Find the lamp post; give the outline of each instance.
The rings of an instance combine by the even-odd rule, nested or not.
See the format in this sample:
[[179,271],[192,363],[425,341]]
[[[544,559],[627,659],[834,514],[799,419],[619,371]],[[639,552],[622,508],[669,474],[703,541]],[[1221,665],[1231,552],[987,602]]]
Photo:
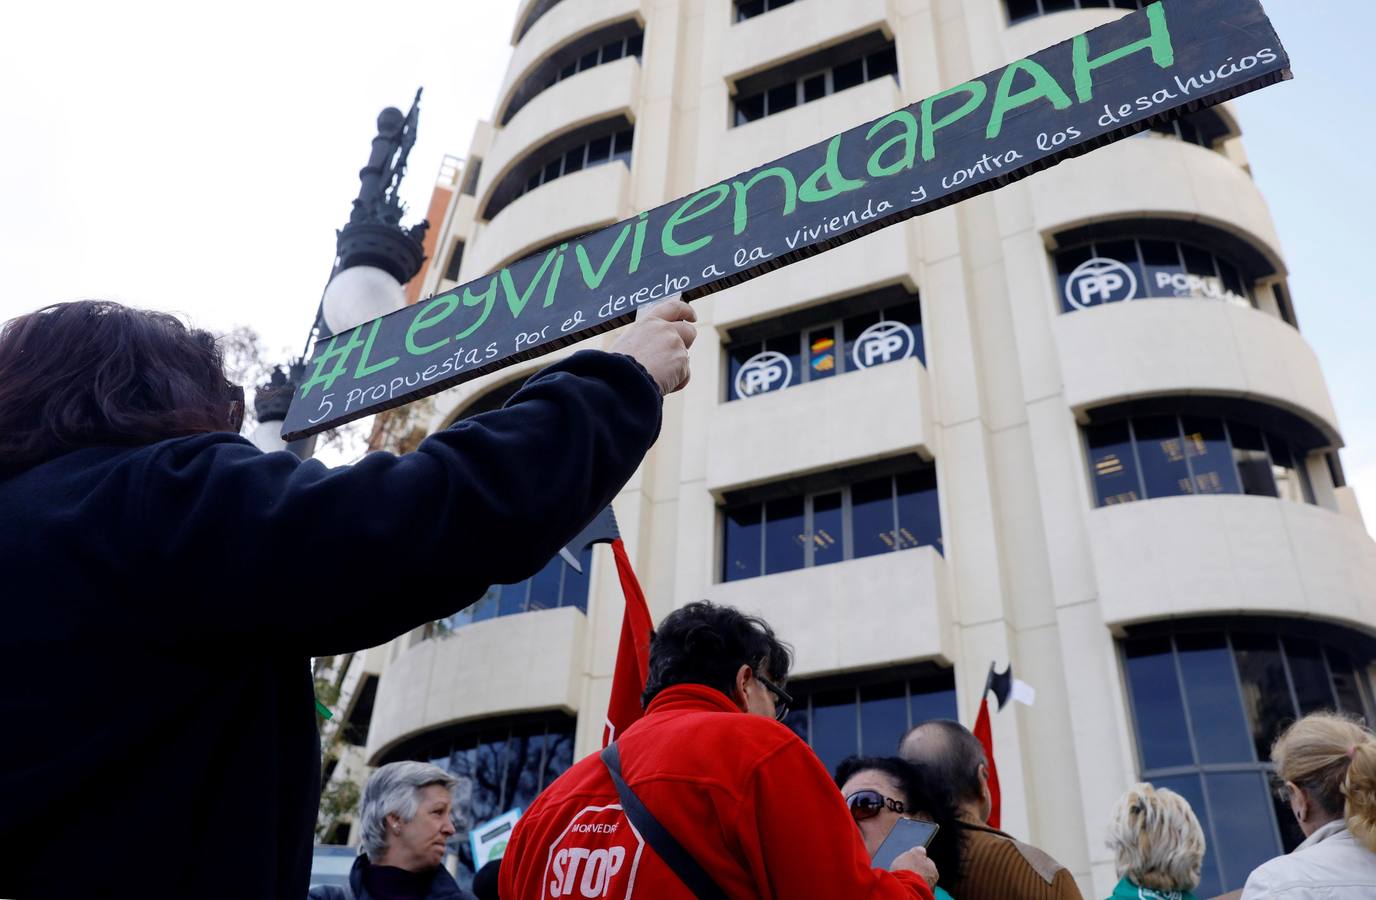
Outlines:
[[359,173],[360,187],[347,224],[338,230],[335,261],[303,353],[285,370],[277,366],[267,384],[256,386],[254,404],[260,422],[250,439],[263,451],[289,450],[306,459],[314,450],[314,438],[288,443],[281,440],[281,428],[291,399],[304,373],[304,359],[312,340],[322,340],[405,306],[404,285],[419,272],[425,260],[423,240],[430,223],[424,220],[406,229],[399,223],[405,211],[398,194],[409,154],[415,140],[421,92],[419,88],[408,114],[390,106],[380,113],[368,163]]

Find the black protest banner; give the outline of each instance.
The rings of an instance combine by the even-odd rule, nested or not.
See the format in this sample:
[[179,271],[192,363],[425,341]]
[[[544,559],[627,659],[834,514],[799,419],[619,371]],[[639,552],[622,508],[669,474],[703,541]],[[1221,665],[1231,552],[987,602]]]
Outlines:
[[284,424],[284,438],[294,439],[408,402],[627,323],[640,305],[679,292],[692,301],[907,219],[984,193],[1162,122],[1289,78],[1289,60],[1258,0],[1162,0],[1130,15],[822,142],[592,234],[568,241],[455,289],[319,342]]

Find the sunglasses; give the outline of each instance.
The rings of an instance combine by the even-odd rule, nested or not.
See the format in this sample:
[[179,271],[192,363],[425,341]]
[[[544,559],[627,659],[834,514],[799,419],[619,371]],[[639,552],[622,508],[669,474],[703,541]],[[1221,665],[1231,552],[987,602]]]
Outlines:
[[783,721],[787,716],[794,699],[784,690],[763,676],[756,673],[756,678],[770,693],[774,695],[776,708],[775,717],[778,721]]
[[845,798],[854,820],[858,822],[872,818],[877,815],[886,808],[902,815],[907,810],[903,802],[891,799],[873,790],[860,790],[850,795]]

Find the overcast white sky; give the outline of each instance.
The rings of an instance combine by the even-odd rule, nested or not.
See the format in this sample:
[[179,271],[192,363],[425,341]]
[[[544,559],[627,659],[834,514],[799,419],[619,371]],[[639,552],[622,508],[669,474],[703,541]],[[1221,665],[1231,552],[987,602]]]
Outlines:
[[[299,354],[333,258],[334,231],[346,221],[379,111],[387,105],[407,109],[417,86],[425,86],[419,133],[403,192],[416,217],[423,216],[443,154],[464,155],[476,121],[489,115],[507,60],[516,0],[446,0],[442,2],[239,2],[234,4],[69,2],[8,7],[0,59],[0,320],[61,300],[98,297],[186,314],[195,324],[218,331],[249,323],[271,348]],[[1255,174],[1273,209],[1290,265],[1292,291],[1302,327],[1324,366],[1347,441],[1344,463],[1376,525],[1376,405],[1371,388],[1376,308],[1365,295],[1372,278],[1358,267],[1369,256],[1376,188],[1366,154],[1376,141],[1368,79],[1356,77],[1376,27],[1376,5],[1369,0],[1267,0],[1267,8],[1293,57],[1297,80],[1241,100],[1241,122]]]

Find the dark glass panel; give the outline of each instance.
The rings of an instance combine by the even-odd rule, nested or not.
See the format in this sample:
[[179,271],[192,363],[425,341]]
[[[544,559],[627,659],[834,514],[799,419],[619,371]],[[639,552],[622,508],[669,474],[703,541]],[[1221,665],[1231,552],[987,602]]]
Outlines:
[[726,385],[728,401],[741,399],[736,392],[736,379],[743,365],[763,350],[763,344],[759,342],[732,344],[728,349],[728,376]]
[[518,807],[523,809],[529,806],[539,792],[546,745],[545,729],[542,723],[515,728],[511,745],[512,755],[507,774],[507,808]]
[[602,48],[601,55],[601,62],[604,64],[621,59],[625,52],[625,44],[624,40],[617,40],[606,45]]
[[1286,637],[1283,642],[1286,656],[1299,706],[1300,715],[1306,715],[1314,711],[1336,709],[1336,700],[1320,646],[1315,640]]
[[1046,13],[1051,13],[1075,9],[1076,7],[1076,0],[1042,0],[1043,11]]
[[742,20],[754,17],[762,14],[765,10],[764,0],[739,0],[736,5],[737,7],[738,20]]
[[471,621],[479,621],[495,617],[498,613],[500,597],[504,587],[498,585],[489,586],[487,591],[469,610],[471,614]]
[[858,483],[852,487],[852,528],[854,559],[895,550],[893,480],[890,476]]
[[579,171],[584,167],[584,155],[586,150],[586,146],[580,146],[567,152],[564,159],[564,172],[567,174]]
[[1006,0],[1010,23],[1036,17],[1039,13],[1037,0]]
[[1188,143],[1207,148],[1207,143],[1199,130],[1192,122],[1181,120],[1176,123],[1179,137],[1184,141]]
[[1229,301],[1242,305],[1253,307],[1256,305],[1250,291],[1245,284],[1241,275],[1236,267],[1224,260],[1217,259],[1226,296]]
[[1188,473],[1178,420],[1174,415],[1133,419],[1139,461],[1148,498],[1166,497],[1192,493],[1192,485]]
[[1159,297],[1183,296],[1187,289],[1187,282],[1184,275],[1184,267],[1180,257],[1178,245],[1172,242],[1153,240],[1142,240],[1140,244],[1145,270],[1146,281],[1143,293],[1148,296]]
[[498,617],[524,612],[527,608],[531,580],[527,580],[513,584],[503,585],[499,601]]
[[828,772],[833,772],[842,759],[857,752],[857,709],[854,689],[847,688],[816,693],[813,698],[812,721],[812,748]]
[[725,510],[725,527],[723,557],[723,580],[727,582],[760,576],[761,571],[762,531],[762,504],[755,503]]
[[1250,426],[1229,422],[1228,429],[1234,457],[1238,468],[1243,494],[1276,497],[1277,493],[1270,462],[1260,430]]
[[593,555],[591,547],[582,550],[578,557],[582,568],[581,574],[565,564],[565,568],[563,572],[563,586],[561,596],[561,606],[573,606],[587,613],[588,588]]
[[1285,853],[1291,852],[1305,840],[1305,836],[1294,816],[1289,803],[1288,794],[1278,776],[1267,772],[1268,783],[1271,788],[1271,802],[1281,836],[1281,843]]
[[838,373],[838,347],[836,339],[836,331],[834,325],[810,332],[807,337],[808,347],[808,378],[813,381],[833,376]]
[[763,118],[765,114],[765,95],[761,93],[743,97],[738,97],[736,101],[736,124],[738,125]]
[[1209,805],[1214,821],[1214,834],[1223,876],[1223,890],[1234,890],[1242,887],[1250,874],[1257,866],[1282,852],[1276,837],[1273,807],[1269,799],[1266,780],[1262,772],[1249,772],[1208,774],[1204,776]]
[[1266,438],[1272,462],[1272,473],[1280,498],[1296,502],[1313,502],[1312,493],[1306,491],[1307,479],[1302,478],[1288,442],[1272,433],[1267,433]]
[[920,304],[916,302],[902,304],[885,310],[881,313],[884,319],[902,322],[912,330],[914,337],[914,353],[925,366],[926,362],[925,357],[924,335]]
[[561,69],[558,76],[560,80],[568,78],[577,73],[578,69],[578,65],[577,62],[573,62]]
[[1347,653],[1333,648],[1327,648],[1327,655],[1332,676],[1334,689],[1338,702],[1338,710],[1349,715],[1357,715],[1367,719],[1371,714],[1371,710],[1366,709],[1359,686],[1359,679],[1366,677],[1353,664]]
[[837,492],[815,496],[813,500],[813,512],[811,537],[813,558],[813,565],[823,565],[843,560],[843,533],[842,494]]
[[626,160],[629,165],[629,158],[633,148],[634,133],[633,129],[626,129],[616,133],[613,150],[613,158]]
[[847,62],[834,66],[832,74],[833,82],[833,92],[839,92],[863,83],[864,79],[864,67],[862,58]]
[[1068,286],[1070,278],[1077,267],[1093,258],[1092,248],[1087,246],[1057,252],[1055,259],[1058,283],[1059,296],[1063,311],[1072,312],[1078,308],[1069,301]]
[[1111,4],[1111,0],[1081,0],[1081,8],[1110,8]]
[[865,330],[881,321],[883,313],[876,311],[853,316],[844,320],[842,328],[842,338],[839,350],[839,357],[845,371],[851,371],[860,368],[855,364],[854,349],[856,343]]
[[1194,734],[1197,762],[1201,764],[1247,762],[1254,761],[1248,725],[1243,713],[1231,656],[1223,632],[1200,634],[1181,634],[1176,637],[1179,664]]
[[904,682],[895,684],[866,686],[860,689],[860,754],[886,756],[894,753],[907,727],[908,713]]
[[562,164],[562,157],[545,164],[542,181],[547,183],[560,177]]
[[804,500],[801,496],[768,501],[765,505],[765,548],[764,567],[765,575],[795,570],[803,567],[805,542],[804,513]]
[[797,333],[790,334],[770,339],[764,343],[764,350],[780,353],[788,359],[790,372],[788,379],[780,384],[777,389],[783,389],[801,383],[802,379],[802,363],[801,350],[802,336]]
[[627,48],[626,52],[628,56],[641,57],[643,50],[643,33],[637,33],[627,39]]
[[820,99],[826,95],[826,76],[824,72],[807,78],[803,82],[803,102],[806,103]]
[[1236,633],[1232,637],[1241,685],[1243,706],[1246,711],[1258,760],[1268,760],[1272,743],[1286,725],[1297,718],[1276,637],[1272,635]]
[[1182,422],[1185,438],[1184,446],[1193,472],[1194,492],[1200,494],[1241,493],[1236,468],[1221,420],[1190,417],[1183,417]]
[[798,87],[796,82],[791,82],[769,89],[767,93],[767,115],[774,115],[794,107],[798,104]]
[[810,743],[808,728],[808,712],[806,706],[806,700],[795,693],[794,695],[797,706],[791,710],[783,721],[784,724],[806,743]]
[[957,704],[954,688],[944,688],[933,690],[924,690],[921,683],[912,683],[910,690],[911,724],[915,725],[934,719],[946,719],[955,720],[957,716]]
[[1171,789],[1189,802],[1199,821],[1205,837],[1206,850],[1201,873],[1201,882],[1195,892],[1196,897],[1214,897],[1224,891],[1222,877],[1210,825],[1209,808],[1205,802],[1200,776],[1196,774],[1150,778],[1154,787]]
[[538,170],[531,175],[526,184],[525,188],[527,191],[536,189],[541,183],[541,174]]
[[1125,644],[1125,663],[1134,712],[1142,765],[1145,770],[1192,765],[1193,761],[1175,663],[1169,638],[1132,639]]
[[573,762],[573,743],[574,733],[572,724],[565,726],[551,726],[547,735],[544,758],[545,760],[540,789],[546,788],[559,776],[569,769]]
[[587,159],[589,165],[600,162],[604,162],[611,157],[612,136],[604,136],[591,140],[588,146],[588,155]]
[[898,475],[896,481],[898,522],[897,549],[903,549],[922,546],[933,546],[939,549],[943,547],[935,468],[926,468]]
[[1142,499],[1137,469],[1127,421],[1087,427],[1086,432],[1098,507]]
[[895,46],[890,45],[870,55],[866,61],[866,76],[868,80],[873,80],[890,75],[898,75],[898,65]]
[[528,606],[529,610],[536,610],[557,608],[560,604],[560,599],[563,571],[569,568],[563,558],[556,554],[537,574],[530,579],[530,586]]
[[597,66],[599,61],[599,53],[596,49],[583,55],[580,59],[578,65],[580,72]]
[[1136,283],[1136,290],[1132,293],[1113,298],[1127,300],[1137,299],[1147,296],[1145,279],[1138,255],[1137,242],[1133,240],[1121,240],[1117,241],[1100,242],[1095,245],[1099,256],[1114,260],[1126,266],[1131,272]]
[[1210,253],[1188,245],[1182,245],[1182,254],[1185,264],[1189,295],[1211,299],[1222,299],[1223,295],[1221,282],[1217,275],[1213,258]]

